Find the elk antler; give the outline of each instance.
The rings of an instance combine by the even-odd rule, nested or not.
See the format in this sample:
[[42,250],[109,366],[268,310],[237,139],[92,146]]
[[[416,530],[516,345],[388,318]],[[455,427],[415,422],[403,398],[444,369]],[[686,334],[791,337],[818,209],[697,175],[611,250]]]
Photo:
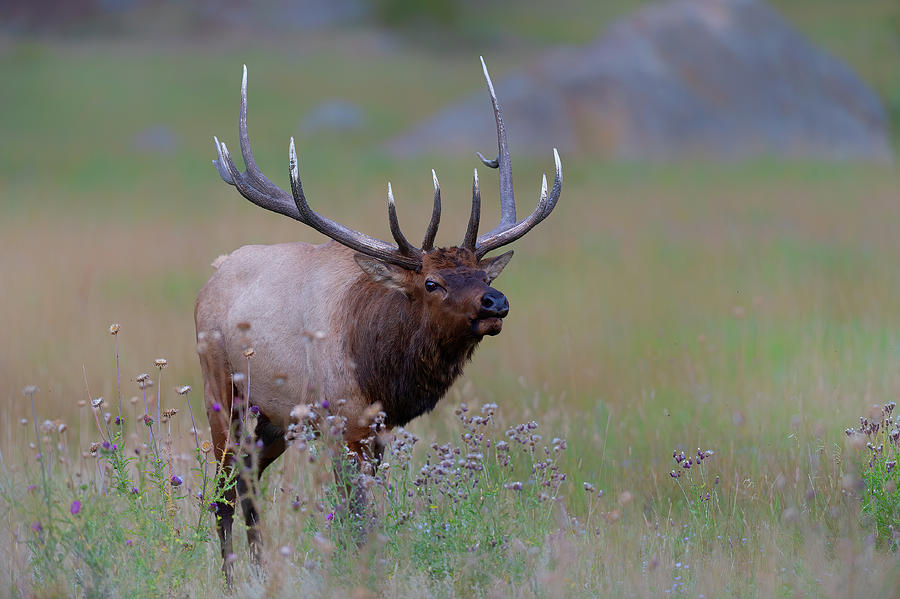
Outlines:
[[[555,178],[553,186],[548,197],[546,176],[543,177],[541,197],[534,211],[526,218],[517,222],[508,140],[500,106],[483,57],[481,59],[484,74],[489,90],[496,123],[498,142],[498,154],[496,159],[488,160],[478,151],[478,156],[485,165],[499,170],[499,178],[501,213],[498,226],[477,238],[474,244],[474,253],[479,259],[492,250],[512,242],[523,236],[535,226],[547,217],[557,204],[561,192],[562,180],[561,162],[556,148],[554,148]],[[473,189],[473,204],[472,217],[476,220],[473,228],[477,231],[478,224],[476,215],[477,173],[476,183]],[[473,226],[471,221],[467,231],[466,242]],[[477,200],[480,203],[480,194]]]
[[[306,200],[299,177],[298,162],[292,137],[289,148],[289,156],[291,191],[290,195],[271,182],[258,168],[251,150],[247,128],[247,70],[245,64],[243,72],[239,126],[240,146],[246,169],[243,173],[239,172],[224,144],[214,137],[218,159],[212,161],[224,181],[234,186],[244,197],[260,207],[288,216],[309,226],[340,243],[355,250],[410,270],[420,270],[422,263],[422,250],[412,247],[399,229],[392,193],[389,186],[389,221],[393,237],[398,245],[393,245],[351,229],[320,215],[311,209]],[[440,210],[439,189],[435,190],[435,211],[437,218],[433,217],[426,236],[426,241],[435,237]]]

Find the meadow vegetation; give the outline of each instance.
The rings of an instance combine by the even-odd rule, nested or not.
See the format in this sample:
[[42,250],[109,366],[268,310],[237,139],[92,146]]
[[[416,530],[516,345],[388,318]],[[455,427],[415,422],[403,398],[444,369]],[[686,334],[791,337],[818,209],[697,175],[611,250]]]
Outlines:
[[[260,510],[265,543],[263,571],[251,567],[241,525],[236,525],[236,597],[402,597],[895,596],[900,579],[897,550],[900,522],[895,407],[900,388],[900,236],[900,178],[894,166],[757,161],[735,164],[599,164],[588,156],[564,155],[565,189],[554,215],[516,246],[516,257],[496,283],[512,304],[502,335],[483,341],[465,375],[433,413],[400,430],[376,476],[367,480],[369,509],[360,519],[346,516],[330,465],[342,455],[327,426],[316,439],[299,423],[292,449],[262,477]],[[389,238],[383,211],[389,178],[407,230],[423,230],[430,212],[432,166],[439,172],[445,199],[441,243],[460,240],[469,206],[470,157],[395,159],[380,153],[378,143],[448,100],[481,88],[476,52],[406,52],[362,31],[265,42],[254,39],[2,41],[0,101],[0,377],[4,418],[0,427],[0,555],[7,565],[2,595],[208,597],[224,592],[211,503],[217,500],[192,320],[193,301],[215,258],[245,244],[320,239],[312,230],[252,206],[223,184],[211,166],[213,133],[234,145],[241,63],[249,65],[251,130],[258,162],[274,181],[287,184],[287,137],[295,134],[307,196],[315,209],[374,236]],[[831,2],[800,24],[847,56],[894,103],[898,60],[882,56],[883,22],[871,38]],[[331,97],[353,97],[365,108],[366,126],[357,132],[298,134],[302,114]],[[514,130],[510,139],[521,211],[532,205],[545,161],[516,159]],[[135,150],[134,135],[162,122],[177,134],[169,151]],[[498,76],[529,48],[498,49],[491,68]],[[493,213],[492,173],[481,172],[486,223]],[[526,39],[537,23],[521,14],[511,24]],[[809,15],[809,3],[783,2],[790,17]]]

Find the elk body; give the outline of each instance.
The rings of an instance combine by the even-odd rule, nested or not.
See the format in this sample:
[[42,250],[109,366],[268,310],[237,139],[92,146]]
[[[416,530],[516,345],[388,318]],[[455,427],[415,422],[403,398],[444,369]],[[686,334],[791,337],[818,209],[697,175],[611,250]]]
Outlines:
[[[258,515],[253,497],[255,480],[286,448],[285,436],[295,405],[327,402],[331,412],[346,419],[344,438],[350,453],[362,457],[370,430],[364,416],[377,404],[384,413],[386,428],[399,426],[432,409],[456,379],[484,335],[498,335],[509,309],[506,297],[490,285],[511,259],[512,251],[488,259],[485,254],[518,239],[549,215],[559,199],[562,181],[560,160],[555,149],[555,181],[549,193],[545,176],[540,199],[532,215],[517,221],[507,138],[501,112],[488,72],[482,61],[497,125],[498,157],[491,161],[478,154],[485,166],[499,169],[501,213],[499,226],[479,236],[480,198],[477,170],[473,179],[472,209],[465,237],[457,247],[434,248],[441,211],[440,187],[434,175],[433,214],[420,247],[413,246],[400,231],[390,183],[388,187],[388,217],[395,245],[370,237],[316,214],[307,203],[300,180],[293,138],[289,150],[291,193],[283,192],[259,171],[252,154],[247,131],[246,66],[243,77],[239,126],[240,146],[246,170],[239,173],[225,146],[216,140],[217,160],[212,161],[223,179],[256,205],[301,221],[332,239],[321,245],[299,243],[245,246],[226,257],[199,293],[194,311],[206,406],[218,463],[232,469],[235,456],[246,464],[236,486],[226,492],[226,502],[217,505],[217,525],[228,582],[232,555],[232,525],[236,495],[240,496],[253,557],[259,559]],[[240,442],[255,434],[252,453]],[[249,403],[258,414],[254,421],[245,419]],[[241,430],[245,422],[254,422],[254,430]]]

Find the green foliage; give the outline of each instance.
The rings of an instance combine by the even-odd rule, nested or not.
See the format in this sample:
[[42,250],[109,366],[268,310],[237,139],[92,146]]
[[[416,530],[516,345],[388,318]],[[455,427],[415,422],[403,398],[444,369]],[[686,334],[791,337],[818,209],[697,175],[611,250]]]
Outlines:
[[863,450],[861,470],[862,491],[862,503],[861,510],[865,520],[871,523],[874,528],[876,538],[880,546],[896,551],[900,540],[900,469],[897,464],[900,453],[900,413],[892,416],[897,403],[889,402],[880,408],[876,407],[871,417],[860,417],[860,429],[847,429],[846,433],[852,445],[859,445]]

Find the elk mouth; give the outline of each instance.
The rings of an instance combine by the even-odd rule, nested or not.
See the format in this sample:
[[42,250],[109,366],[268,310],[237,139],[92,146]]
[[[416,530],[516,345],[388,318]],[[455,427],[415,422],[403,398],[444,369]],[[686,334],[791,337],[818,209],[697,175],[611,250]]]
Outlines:
[[499,334],[502,329],[502,323],[503,321],[501,317],[480,317],[472,320],[471,325],[472,332],[479,337],[487,335],[493,336]]

